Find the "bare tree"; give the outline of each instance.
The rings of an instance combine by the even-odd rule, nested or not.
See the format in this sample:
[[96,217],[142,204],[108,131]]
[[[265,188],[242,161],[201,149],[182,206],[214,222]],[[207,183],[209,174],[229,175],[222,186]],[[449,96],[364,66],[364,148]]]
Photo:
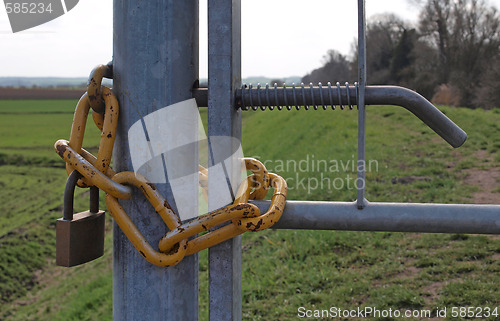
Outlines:
[[282,87],[284,85],[284,81],[281,79],[274,79],[270,80],[269,84],[272,85],[276,84],[278,87]]
[[426,42],[418,39],[414,46],[411,54],[413,59],[410,69],[412,71],[407,73],[406,77],[402,79],[400,85],[405,86],[414,90],[430,100],[434,95],[436,90],[441,82],[439,80],[440,61],[438,51]]
[[[418,29],[414,29],[411,25],[392,14],[385,14],[371,17],[367,25],[367,79],[369,84],[397,84],[414,89],[428,98],[433,97],[438,88],[446,88],[456,104],[472,107],[481,106],[491,106],[492,102],[485,100],[484,96],[497,97],[500,90],[500,47],[500,16],[495,8],[487,4],[486,0],[407,0],[419,6],[420,10]],[[353,44],[353,58],[350,62],[348,58],[333,50],[329,51],[323,61],[324,65],[304,77],[303,82],[320,82],[356,79],[357,63],[357,45]]]
[[476,93],[474,104],[478,107],[490,109],[491,108],[500,108],[500,57],[498,57],[492,61],[481,78],[480,85]]
[[460,90],[462,100],[462,104],[473,107],[474,103],[476,90],[482,74],[486,69],[489,63],[497,56],[500,43],[500,20],[497,10],[484,0],[427,0],[423,5],[419,20],[419,31],[423,39],[438,51],[440,66],[437,72],[440,83],[449,83]]
[[323,66],[319,68],[314,70],[302,78],[302,82],[307,83],[313,82],[314,83],[322,82],[325,83],[329,81],[343,81],[341,82],[349,81],[351,73],[350,70],[350,63],[346,57],[335,50],[329,50],[323,58]]
[[[398,81],[398,75],[401,71],[401,69],[407,67],[410,59],[410,53],[413,46],[411,38],[415,38],[412,34],[414,33],[406,22],[393,14],[380,14],[370,18],[367,25],[366,39],[367,55],[367,79],[370,84],[396,84]],[[357,44],[353,45],[354,50],[353,55],[355,58],[352,63],[351,70],[357,70]],[[395,53],[397,50],[397,57],[395,60]]]
[[438,75],[440,83],[447,83],[449,76],[448,63],[449,41],[450,33],[448,29],[448,24],[447,22],[450,16],[451,0],[429,0],[423,7],[420,13],[419,24],[419,32],[424,38],[438,50],[439,56],[438,54],[441,71]]

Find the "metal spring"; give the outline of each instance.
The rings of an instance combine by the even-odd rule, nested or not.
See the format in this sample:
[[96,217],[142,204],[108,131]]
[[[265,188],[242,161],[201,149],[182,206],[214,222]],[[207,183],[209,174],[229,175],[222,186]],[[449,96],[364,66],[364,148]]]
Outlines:
[[[321,81],[316,88],[311,82],[307,88],[302,82],[299,88],[293,82],[291,87],[287,87],[285,82],[281,88],[276,83],[271,87],[267,82],[264,89],[259,82],[255,89],[252,84],[247,85],[243,84],[241,88],[241,110],[247,110],[251,109],[255,111],[259,109],[264,110],[284,109],[291,110],[294,108],[299,111],[303,105],[305,110],[309,110],[311,107],[315,110],[322,109],[326,111],[330,105],[333,111],[338,105],[342,111],[347,107],[352,110],[358,99],[358,83],[354,82],[355,97],[355,101],[352,101],[349,83],[345,81],[345,87],[342,87],[338,81],[333,86],[331,82],[327,82],[327,87],[323,87]],[[292,101],[288,98],[292,98]]]

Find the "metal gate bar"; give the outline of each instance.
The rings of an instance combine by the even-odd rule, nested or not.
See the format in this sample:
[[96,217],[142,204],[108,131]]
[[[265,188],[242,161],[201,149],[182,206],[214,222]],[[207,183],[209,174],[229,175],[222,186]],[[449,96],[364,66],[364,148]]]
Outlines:
[[[500,205],[451,204],[413,203],[389,203],[367,202],[363,210],[358,210],[356,202],[293,201],[287,201],[285,209],[281,219],[272,227],[278,229],[340,230],[365,231],[410,232],[435,233],[491,234],[500,234]],[[269,201],[253,201],[262,210],[269,208]]]
[[357,206],[360,210],[365,207],[365,181],[366,171],[365,167],[366,151],[366,118],[365,97],[366,79],[367,75],[366,68],[366,28],[365,5],[365,0],[358,0],[358,87],[358,125],[358,148],[357,179],[356,181],[357,185]]
[[[307,106],[325,107],[345,104],[349,101],[353,105],[357,105],[358,99],[355,86],[341,86],[332,88],[324,87],[314,87],[304,90],[289,88],[270,88],[266,92],[266,88],[240,89],[235,90],[235,108],[247,109],[252,107],[265,109],[274,106],[294,107]],[[398,86],[366,86],[365,95],[365,105],[388,105],[401,106],[414,114],[452,146],[459,147],[464,143],[467,137],[466,133],[431,103],[417,92]],[[198,106],[207,106],[208,91],[204,88],[193,89],[193,96],[197,102]],[[294,98],[301,105],[287,105],[286,102],[293,102]]]
[[[208,0],[208,126],[209,148],[212,148],[210,139],[217,136],[231,137],[241,141],[241,111],[234,107],[234,91],[241,86],[241,0]],[[240,235],[209,249],[209,319],[213,321],[219,321],[242,320],[241,240]],[[218,153],[209,153],[209,189],[208,193],[209,201],[209,210],[215,210],[219,191],[212,177],[216,177],[214,164],[221,163],[225,157],[233,154],[238,147],[230,143],[225,146],[219,146]],[[240,169],[226,168],[226,173],[240,173]],[[230,164],[224,163],[229,167],[240,166],[239,161]],[[227,177],[228,181],[236,181]]]
[[[175,1],[171,0],[145,1],[125,0],[113,0],[113,51],[114,91],[120,103],[120,114],[118,124],[118,132],[114,152],[114,166],[117,171],[133,170],[129,148],[128,133],[129,128],[143,117],[168,105],[191,98],[190,90],[198,77],[198,0]],[[176,266],[164,268],[150,264],[139,254],[115,222],[113,228],[113,320],[141,320],[156,321],[165,320],[182,321],[198,319],[198,255],[187,256]],[[134,189],[132,200],[120,200],[121,204],[150,244],[154,244],[166,233],[167,229],[160,216],[156,214],[149,203],[138,189]],[[172,191],[167,184],[157,184],[160,193],[166,197],[170,204],[174,205]],[[186,165],[191,162],[195,172],[198,167],[198,160],[195,156],[197,151],[192,148],[193,157],[186,160]],[[194,142],[198,135],[193,128]],[[197,196],[197,187],[193,192]]]

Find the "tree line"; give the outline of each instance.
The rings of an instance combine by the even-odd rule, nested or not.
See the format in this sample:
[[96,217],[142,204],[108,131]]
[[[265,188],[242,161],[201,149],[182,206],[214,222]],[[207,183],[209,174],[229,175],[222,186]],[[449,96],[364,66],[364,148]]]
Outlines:
[[[418,21],[415,26],[393,14],[375,15],[368,20],[366,34],[367,64],[367,84],[372,85],[400,85],[414,90],[438,104],[444,104],[474,108],[487,108],[500,107],[500,17],[498,11],[485,0],[411,0],[419,10]],[[357,80],[357,46],[353,45],[351,56],[345,56],[335,50],[329,50],[323,59],[323,66],[314,70],[302,78],[303,83],[332,81],[353,82]]]

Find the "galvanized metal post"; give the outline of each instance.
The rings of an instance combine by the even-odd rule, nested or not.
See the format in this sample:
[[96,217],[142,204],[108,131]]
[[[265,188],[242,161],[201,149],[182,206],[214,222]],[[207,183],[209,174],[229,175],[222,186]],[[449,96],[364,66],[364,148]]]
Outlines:
[[365,0],[358,0],[358,103],[357,101],[358,109],[358,163],[357,192],[357,206],[359,210],[365,207],[365,187],[366,183],[365,179],[366,173],[366,117],[365,99],[366,77],[366,37],[365,33],[366,27],[365,4]]
[[[130,126],[148,114],[168,105],[192,98],[191,88],[198,78],[198,21],[199,9],[198,0],[168,0],[148,1],[114,0],[114,90],[120,102],[120,114],[117,139],[114,152],[114,166],[117,171],[132,170],[132,166],[127,134]],[[182,321],[198,319],[198,255],[186,256],[176,267],[162,268],[152,265],[142,258],[115,224],[113,231],[113,320],[173,320]],[[119,201],[153,247],[157,247],[158,241],[167,229],[160,218],[138,190],[134,189],[133,199]],[[171,189],[168,184],[157,184],[157,187],[170,203],[174,205]],[[197,171],[197,158],[193,155],[193,170]],[[193,136],[197,137],[197,131],[193,129]]]
[[[208,137],[220,136],[231,137],[241,140],[241,111],[234,107],[234,94],[241,82],[241,0],[208,0],[208,62],[209,66],[208,93]],[[234,238],[209,249],[209,316],[211,321],[218,321],[241,320],[242,316],[241,307],[242,303],[241,294],[241,236]],[[213,210],[211,203],[217,200],[217,191],[214,187],[214,181],[210,179],[214,175],[209,172],[209,210]],[[211,154],[215,158],[209,159],[213,165],[223,160],[217,158],[233,154],[235,146],[230,143],[223,148],[228,149],[219,155]],[[235,173],[234,168],[226,169],[226,173]],[[233,164],[229,166],[238,166],[238,164]]]

